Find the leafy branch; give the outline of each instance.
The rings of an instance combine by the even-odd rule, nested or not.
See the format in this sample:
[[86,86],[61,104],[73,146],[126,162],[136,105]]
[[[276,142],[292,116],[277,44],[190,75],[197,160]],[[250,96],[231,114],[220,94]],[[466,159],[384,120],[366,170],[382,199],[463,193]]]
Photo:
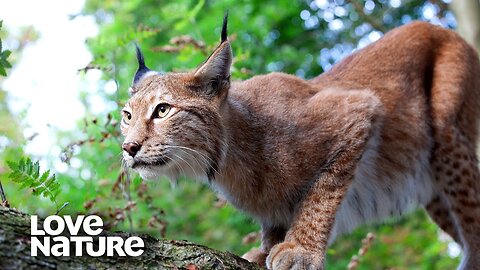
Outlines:
[[[3,76],[7,76],[5,68],[11,68],[11,64],[8,62],[7,58],[10,56],[11,52],[12,51],[7,50],[3,50],[2,41],[0,37],[0,75]],[[3,21],[0,21],[0,30],[2,27]]]
[[40,166],[38,161],[34,163],[28,158],[22,158],[18,163],[14,162],[6,162],[12,171],[9,175],[8,178],[12,181],[20,184],[20,189],[31,188],[34,195],[39,196],[41,195],[49,199],[57,205],[56,198],[60,191],[60,186],[56,179],[55,174],[50,175],[50,169],[40,174]]

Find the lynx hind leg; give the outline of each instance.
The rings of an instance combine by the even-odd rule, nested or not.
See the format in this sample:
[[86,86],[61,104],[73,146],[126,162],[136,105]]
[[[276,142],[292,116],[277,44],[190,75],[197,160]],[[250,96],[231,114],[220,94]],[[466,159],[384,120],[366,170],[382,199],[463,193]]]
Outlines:
[[461,245],[462,244],[460,236],[455,224],[455,222],[447,204],[444,198],[437,194],[426,206],[426,210],[429,215],[434,222],[445,232],[451,236],[455,242]]
[[458,269],[480,269],[480,174],[476,152],[476,143],[470,140],[456,128],[453,127],[444,131],[437,139],[434,156],[433,163],[435,178],[440,195],[445,201],[449,208],[449,216],[452,217],[458,233],[457,237],[461,240],[462,246],[464,250],[464,257],[461,265]]
[[266,259],[272,247],[277,244],[283,241],[285,237],[287,230],[282,227],[274,227],[263,225],[262,228],[262,243],[260,248],[253,248],[248,252],[241,257],[251,262],[254,262],[258,264],[263,267],[267,266],[266,265]]

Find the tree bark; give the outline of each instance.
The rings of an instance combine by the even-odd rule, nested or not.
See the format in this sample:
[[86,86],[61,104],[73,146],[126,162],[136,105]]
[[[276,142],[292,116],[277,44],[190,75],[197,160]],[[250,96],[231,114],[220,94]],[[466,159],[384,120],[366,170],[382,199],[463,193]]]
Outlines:
[[473,46],[480,52],[480,0],[454,0],[451,4],[451,8],[455,15],[457,21],[459,34],[463,37]]
[[[186,269],[190,270],[197,269],[241,269],[258,270],[262,268],[228,252],[217,251],[209,248],[184,241],[160,240],[144,235],[139,236],[144,240],[145,246],[143,254],[137,257],[109,257],[71,256],[67,257],[41,256],[31,257],[30,252],[30,216],[8,208],[0,207],[0,269],[117,269]],[[125,232],[112,233],[104,231],[101,235],[110,236],[120,236],[124,239],[133,235]]]

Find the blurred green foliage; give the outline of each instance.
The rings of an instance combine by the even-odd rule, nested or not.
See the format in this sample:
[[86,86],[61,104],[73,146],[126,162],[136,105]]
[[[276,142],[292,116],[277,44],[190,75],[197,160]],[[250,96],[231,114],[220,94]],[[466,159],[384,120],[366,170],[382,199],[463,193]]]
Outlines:
[[[219,42],[222,16],[227,9],[230,13],[229,32],[235,58],[232,71],[233,79],[244,79],[257,74],[281,71],[308,78],[318,75],[350,52],[379,37],[385,31],[415,19],[428,20],[449,27],[455,27],[455,19],[443,1],[426,2],[413,0],[399,1],[326,1],[283,0],[269,1],[233,1],[184,0],[178,1],[136,0],[122,1],[87,0],[83,13],[94,16],[100,28],[99,36],[87,41],[95,60],[82,70],[86,73],[102,71],[103,77],[99,82],[97,94],[114,105],[112,110],[99,113],[91,113],[90,92],[82,91],[79,96],[87,109],[84,120],[78,123],[78,130],[74,132],[58,132],[58,143],[64,149],[61,160],[68,168],[67,172],[56,176],[62,188],[56,200],[71,203],[61,213],[73,215],[87,213],[101,215],[111,229],[150,233],[154,236],[172,239],[184,239],[241,255],[259,242],[242,244],[242,238],[249,233],[259,230],[259,225],[229,205],[221,207],[216,195],[207,187],[186,178],[174,189],[166,180],[153,183],[144,183],[134,174],[132,179],[121,171],[120,146],[123,139],[119,132],[120,109],[128,98],[128,88],[137,67],[133,42],[138,42],[143,49],[149,68],[164,72],[188,70],[199,65]],[[458,257],[453,259],[447,255],[447,242],[438,240],[440,232],[422,210],[395,221],[390,221],[385,225],[365,226],[339,239],[328,251],[328,269],[345,269],[352,255],[356,254],[367,232],[373,232],[378,236],[367,254],[361,258],[359,269],[454,269],[458,262]],[[9,142],[0,155],[0,179],[8,173],[4,160],[19,158],[28,139],[24,138],[21,132],[23,126],[8,113],[4,97],[0,94],[0,112],[5,112],[1,123],[17,123],[0,129]],[[33,197],[10,183],[4,183],[11,205],[42,216],[55,213],[56,207],[46,200]],[[105,91],[106,85],[114,82],[118,91]],[[51,160],[44,164],[52,166],[60,160]],[[434,17],[429,16],[426,11],[434,10]]]

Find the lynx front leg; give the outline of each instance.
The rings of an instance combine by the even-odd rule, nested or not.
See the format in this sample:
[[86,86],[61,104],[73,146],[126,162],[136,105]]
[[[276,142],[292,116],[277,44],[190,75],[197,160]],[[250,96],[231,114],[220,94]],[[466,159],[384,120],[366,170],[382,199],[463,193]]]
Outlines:
[[323,269],[325,254],[329,238],[335,219],[336,212],[342,200],[346,193],[348,185],[351,181],[353,174],[345,175],[340,179],[327,175],[318,181],[305,199],[294,223],[286,235],[285,242],[279,244],[273,247],[267,259],[267,265],[269,269],[279,270],[294,269],[301,269],[312,270]]
[[367,128],[359,131],[356,135],[354,140],[346,143],[349,147],[339,151],[335,153],[340,153],[333,163],[322,175],[315,183],[304,199],[301,206],[298,210],[295,220],[287,234],[283,243],[278,244],[272,248],[267,259],[267,268],[276,270],[297,269],[313,270],[324,269],[325,254],[331,231],[335,221],[335,215],[343,199],[354,176],[354,172],[360,158],[365,149],[370,130]]
[[[329,146],[324,153],[327,160],[319,170],[318,175],[319,179],[313,182],[296,211],[294,221],[287,233],[284,242],[275,245],[271,250],[267,258],[267,268],[275,270],[298,269],[313,270],[324,269],[325,253],[337,211],[353,179],[356,167],[366,149],[371,147],[376,148],[383,117],[383,111],[378,99],[367,90],[331,91],[325,90],[310,99],[310,104],[305,114],[304,118],[311,118],[320,113],[325,120],[321,123],[323,129],[316,132],[316,136],[328,136],[328,138],[316,138],[320,141],[325,141]],[[335,108],[335,110],[327,109],[325,108]]]

